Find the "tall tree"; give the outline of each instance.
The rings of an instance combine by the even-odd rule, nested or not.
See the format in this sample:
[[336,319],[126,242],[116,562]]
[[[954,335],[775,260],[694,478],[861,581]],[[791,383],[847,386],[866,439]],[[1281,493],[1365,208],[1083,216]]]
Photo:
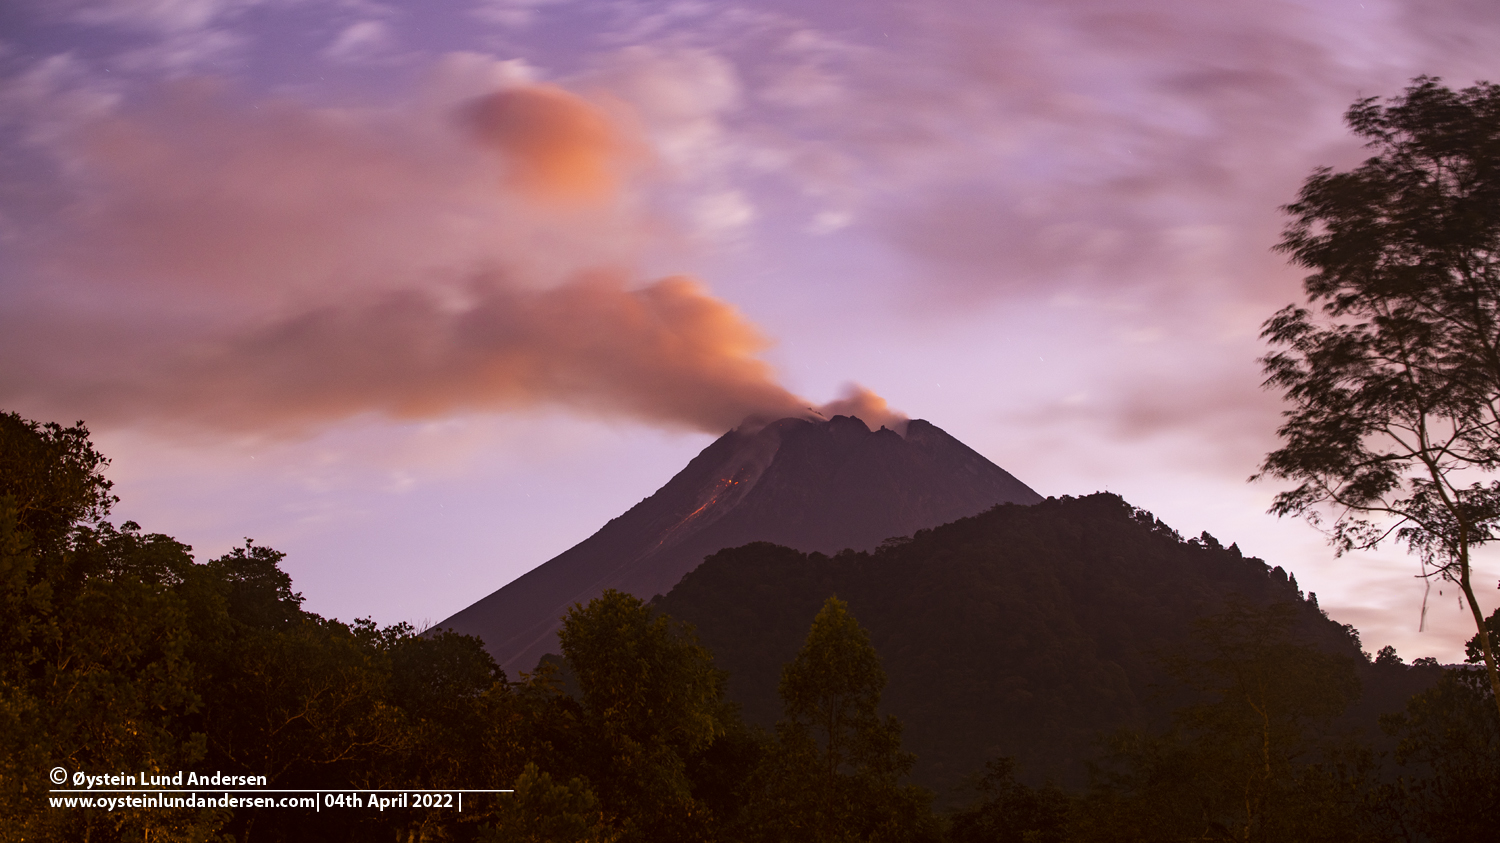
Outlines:
[[11,412],[0,414],[0,497],[9,497],[16,511],[17,527],[31,535],[33,542],[47,550],[55,550],[74,526],[82,522],[96,522],[104,518],[117,499],[109,493],[113,484],[101,474],[109,461],[95,450],[83,421],[67,429],[56,423],[36,423]]
[[825,842],[849,840],[921,840],[935,835],[928,791],[899,782],[913,764],[913,756],[900,750],[901,726],[893,716],[881,717],[877,710],[887,678],[867,634],[841,600],[830,596],[815,619],[802,649],[784,669],[779,688],[785,715],[777,725],[777,745],[760,772],[758,831],[770,839]]
[[[546,755],[545,734],[562,715],[560,696],[507,682],[477,640],[453,635],[419,637],[405,624],[378,630],[370,620],[346,624],[305,612],[276,551],[250,543],[206,565],[194,563],[187,546],[127,522],[117,528],[102,520],[113,500],[100,470],[105,465],[82,425],[67,429],[0,413],[0,839],[243,840],[366,839],[402,831],[409,840],[462,833],[456,813],[416,808],[377,812],[103,809],[49,809],[47,770],[167,773],[190,769],[267,776],[275,787],[495,787],[514,781],[528,755]],[[484,804],[466,808],[466,818],[482,816]]]
[[1472,551],[1493,538],[1500,515],[1500,483],[1479,481],[1500,466],[1500,87],[1486,82],[1456,92],[1424,76],[1384,106],[1372,97],[1354,103],[1345,120],[1376,154],[1349,172],[1320,169],[1305,182],[1296,201],[1283,208],[1292,218],[1278,247],[1294,264],[1313,271],[1303,281],[1310,308],[1289,305],[1266,323],[1262,335],[1281,348],[1263,359],[1268,386],[1281,389],[1292,406],[1279,432],[1283,445],[1266,457],[1258,475],[1297,481],[1298,486],[1277,496],[1272,513],[1304,515],[1315,523],[1331,515],[1330,538],[1340,551],[1373,547],[1392,534],[1420,556],[1424,575],[1457,583],[1473,613],[1492,689],[1500,690],[1495,651],[1472,585]]
[[578,685],[582,701],[582,734],[589,738],[579,752],[586,777],[608,812],[621,820],[625,841],[671,839],[686,841],[711,839],[714,819],[706,806],[695,797],[688,771],[690,758],[705,752],[726,733],[730,710],[724,700],[724,675],[713,667],[711,654],[698,643],[690,631],[631,596],[611,589],[585,606],[575,606],[566,616],[560,636],[563,653]]
[[47,810],[45,771],[57,765],[71,771],[123,770],[156,772],[183,769],[204,757],[204,738],[185,728],[186,718],[199,704],[191,655],[194,586],[199,577],[185,546],[165,536],[142,534],[137,525],[83,524],[103,518],[113,500],[100,470],[106,463],[89,442],[86,429],[25,421],[13,414],[0,414],[0,839],[115,839],[132,835],[207,836],[223,824],[226,813],[215,809],[174,812],[131,809],[108,812]]

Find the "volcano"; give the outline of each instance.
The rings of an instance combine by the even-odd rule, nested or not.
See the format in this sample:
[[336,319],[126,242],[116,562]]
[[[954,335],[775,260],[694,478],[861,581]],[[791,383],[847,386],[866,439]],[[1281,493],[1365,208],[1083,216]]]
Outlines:
[[889,538],[900,537],[979,513],[1001,503],[1033,504],[1043,500],[1033,489],[931,423],[918,419],[907,422],[903,434],[883,427],[873,432],[857,417],[835,416],[827,421],[786,418],[758,428],[747,425],[729,432],[707,447],[666,485],[580,543],[438,624],[437,628],[478,636],[506,671],[532,670],[542,655],[558,650],[557,632],[567,609],[613,588],[646,599],[667,592],[713,552],[763,540],[806,552],[873,549]]

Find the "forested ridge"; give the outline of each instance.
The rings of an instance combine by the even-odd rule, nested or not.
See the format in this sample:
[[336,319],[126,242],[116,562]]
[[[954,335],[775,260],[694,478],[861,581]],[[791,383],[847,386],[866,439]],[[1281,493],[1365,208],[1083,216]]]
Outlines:
[[[508,678],[472,637],[324,618],[304,610],[276,551],[251,543],[203,563],[171,537],[107,521],[114,498],[87,430],[0,415],[0,840],[348,841],[352,840],[653,841],[1476,840],[1491,832],[1500,797],[1500,733],[1487,686],[1473,670],[1403,665],[1389,649],[1371,661],[1348,629],[1326,619],[1290,580],[1206,536],[1185,542],[1164,524],[1108,494],[999,509],[860,554],[809,555],[761,544],[721,552],[653,606],[617,591],[568,612],[561,639],[565,678],[552,667]],[[67,809],[48,806],[49,769],[96,773],[194,771],[266,777],[271,787],[513,788],[514,793],[466,802],[465,810]],[[1368,728],[1380,707],[1390,708],[1377,735]]]
[[[1436,679],[1436,670],[1375,670],[1364,662],[1357,631],[1329,619],[1284,570],[1244,555],[1207,534],[1190,540],[1111,493],[1053,499],[1031,506],[1001,505],[986,513],[888,542],[874,553],[806,554],[765,543],[727,549],[709,558],[655,605],[692,625],[730,675],[729,691],[751,722],[770,726],[780,714],[775,677],[796,649],[823,600],[836,594],[867,625],[891,679],[885,705],[907,725],[908,745],[918,752],[917,778],[946,796],[989,757],[1016,756],[1027,778],[1083,786],[1102,731],[1163,726],[1180,698],[1165,664],[1195,636],[1194,622],[1238,602],[1250,607],[1292,606],[1290,632],[1299,643],[1356,663],[1374,704],[1395,706]],[[1376,711],[1364,707],[1358,725],[1377,735]]]

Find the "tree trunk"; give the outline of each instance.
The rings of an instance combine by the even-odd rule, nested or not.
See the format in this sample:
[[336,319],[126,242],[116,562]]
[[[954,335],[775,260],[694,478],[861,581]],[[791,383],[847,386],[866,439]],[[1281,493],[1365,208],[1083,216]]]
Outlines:
[[1497,668],[1493,645],[1482,610],[1476,602],[1469,580],[1467,564],[1461,571],[1460,584],[1477,626],[1479,641],[1491,685],[1493,698],[1497,708],[1497,714],[1500,714],[1500,672]]

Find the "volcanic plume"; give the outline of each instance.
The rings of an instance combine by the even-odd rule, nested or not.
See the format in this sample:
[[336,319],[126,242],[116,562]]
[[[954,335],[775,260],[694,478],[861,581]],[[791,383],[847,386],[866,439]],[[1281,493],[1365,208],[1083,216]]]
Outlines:
[[[76,357],[40,360],[35,368],[7,373],[0,390],[8,398],[35,388],[96,420],[155,419],[225,430],[302,430],[373,411],[395,419],[433,418],[469,411],[502,411],[549,403],[584,412],[717,432],[752,415],[785,415],[808,405],[778,384],[770,367],[754,355],[768,344],[754,326],[692,279],[676,276],[631,289],[619,277],[600,273],[548,290],[524,290],[498,283],[475,284],[464,309],[450,310],[435,296],[417,291],[390,291],[347,305],[318,307],[251,329],[186,347],[159,349],[146,342],[118,352],[97,345],[92,367],[79,371]],[[41,341],[45,325],[11,325],[10,342]]]
[[479,97],[461,110],[461,121],[481,143],[494,147],[509,160],[507,182],[533,199],[562,203],[596,203],[610,200],[618,191],[624,166],[630,161],[629,143],[605,113],[579,96],[558,87],[542,85],[508,89]]
[[577,412],[719,433],[751,416],[774,419],[804,411],[810,403],[786,390],[760,355],[771,341],[732,306],[686,275],[644,279],[629,267],[653,225],[630,199],[650,186],[633,177],[642,148],[623,119],[579,95],[551,85],[518,84],[401,113],[313,107],[288,100],[246,101],[222,85],[201,81],[170,85],[153,101],[120,109],[70,127],[69,170],[90,186],[46,234],[19,241],[34,289],[0,313],[0,357],[18,363],[0,369],[0,403],[64,417],[212,431],[301,434],[365,414],[405,420],[550,405]]

